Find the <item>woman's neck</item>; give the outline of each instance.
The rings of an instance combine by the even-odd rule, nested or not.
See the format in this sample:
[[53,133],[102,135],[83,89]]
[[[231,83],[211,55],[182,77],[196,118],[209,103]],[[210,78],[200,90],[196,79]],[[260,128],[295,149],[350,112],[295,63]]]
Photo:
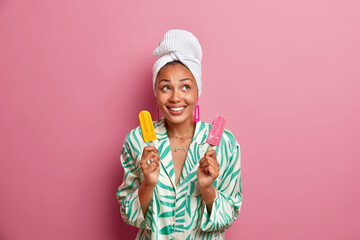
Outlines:
[[164,118],[165,123],[167,130],[167,132],[168,136],[172,136],[181,137],[194,133],[196,124],[193,118],[190,118],[185,121],[181,123],[173,123]]

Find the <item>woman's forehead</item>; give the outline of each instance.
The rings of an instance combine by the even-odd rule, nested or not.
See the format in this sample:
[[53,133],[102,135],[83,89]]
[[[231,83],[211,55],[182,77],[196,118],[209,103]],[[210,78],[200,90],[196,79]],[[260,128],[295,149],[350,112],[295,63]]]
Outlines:
[[157,82],[165,82],[169,83],[174,82],[195,82],[194,76],[188,68],[180,64],[174,64],[176,65],[171,65],[163,67],[159,72],[157,76]]

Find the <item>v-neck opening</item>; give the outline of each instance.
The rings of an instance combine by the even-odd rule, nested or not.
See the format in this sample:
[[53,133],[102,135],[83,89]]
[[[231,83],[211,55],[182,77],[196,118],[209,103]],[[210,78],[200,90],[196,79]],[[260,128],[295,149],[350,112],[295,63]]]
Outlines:
[[[187,161],[188,161],[188,157],[190,148],[194,141],[195,137],[195,133],[194,131],[194,135],[190,143],[186,152],[185,159],[182,165],[180,173],[179,179],[177,182],[176,175],[175,173],[175,185],[177,189],[179,187],[181,183],[184,178],[184,171],[186,171],[184,167]],[[169,140],[171,154],[172,158],[173,168],[174,166],[174,173],[175,171],[174,160],[173,153],[170,142]]]
[[[199,138],[199,132],[206,131],[201,136],[206,135],[207,128],[204,130],[205,125],[201,120],[196,123],[194,134],[186,154],[184,163],[183,164],[178,182],[176,180],[176,176],[175,171],[174,162],[170,140],[168,135],[164,118],[162,118],[155,123],[155,130],[157,137],[155,146],[160,147],[161,158],[160,161],[174,188],[176,191],[184,182],[189,174],[194,174],[192,172],[198,161],[199,152],[203,147],[204,137]],[[196,146],[200,146],[198,151]]]

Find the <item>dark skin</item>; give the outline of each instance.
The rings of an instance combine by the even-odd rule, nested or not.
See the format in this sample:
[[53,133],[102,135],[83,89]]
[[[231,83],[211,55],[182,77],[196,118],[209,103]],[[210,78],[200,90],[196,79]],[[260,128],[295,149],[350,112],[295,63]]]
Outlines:
[[[159,72],[156,81],[155,90],[158,106],[162,113],[163,113],[168,135],[169,137],[176,136],[184,136],[190,133],[194,133],[195,125],[193,113],[196,103],[198,91],[195,79],[190,70],[186,67],[180,64],[175,64],[163,67]],[[139,197],[144,217],[152,199],[154,190],[159,178],[160,166],[160,158],[156,148],[152,146],[148,146],[144,148],[140,163],[144,176],[144,180],[139,189]],[[197,170],[197,178],[199,187],[203,198],[206,202],[210,202],[216,198],[216,190],[212,184],[219,175],[220,169],[220,165],[216,158],[216,151],[210,148],[199,162],[199,166]],[[171,151],[173,159],[176,181],[178,183],[187,153],[182,151],[175,152],[172,145]],[[190,143],[192,138],[185,138],[182,140],[172,138],[177,147],[185,147]],[[211,214],[212,208],[212,203],[207,204],[208,213]],[[153,163],[147,165],[146,161],[152,157]]]
[[[160,157],[158,154],[158,150],[153,146],[146,146],[143,150],[142,157],[140,161],[140,165],[142,169],[144,176],[144,180],[140,186],[138,194],[144,217],[146,215],[147,209],[152,199],[154,189],[158,181],[160,169]],[[148,159],[153,159],[153,162],[149,165],[146,163]]]

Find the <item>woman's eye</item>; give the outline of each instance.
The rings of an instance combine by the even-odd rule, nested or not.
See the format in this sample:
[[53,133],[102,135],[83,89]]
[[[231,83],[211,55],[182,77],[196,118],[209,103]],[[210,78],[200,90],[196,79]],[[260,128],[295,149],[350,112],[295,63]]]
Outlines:
[[170,90],[171,89],[167,86],[165,86],[161,88],[161,90],[166,91]]
[[184,84],[183,89],[188,90],[190,89],[190,86],[189,85],[185,85]]

